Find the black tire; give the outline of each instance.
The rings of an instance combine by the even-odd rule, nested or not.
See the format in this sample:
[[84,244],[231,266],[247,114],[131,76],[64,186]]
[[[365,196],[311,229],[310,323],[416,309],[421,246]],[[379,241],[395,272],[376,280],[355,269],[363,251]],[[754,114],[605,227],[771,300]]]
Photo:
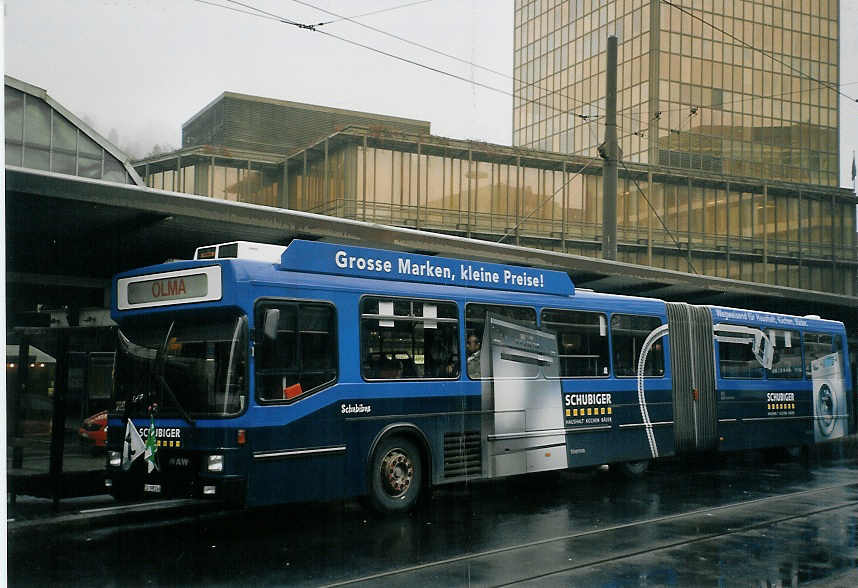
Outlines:
[[798,463],[804,467],[808,467],[810,464],[810,447],[807,445],[801,445],[786,448],[785,451],[789,461]]
[[129,470],[125,471],[117,470],[111,470],[108,476],[113,480],[113,485],[110,490],[110,494],[118,501],[125,502],[141,501],[144,497],[144,493],[143,489],[144,481],[144,469],[143,460],[137,460],[137,462],[132,464]]
[[138,481],[126,476],[121,476],[114,479],[114,484],[110,492],[114,499],[121,502],[134,502],[142,500],[144,496],[142,480]]
[[807,446],[798,446],[779,447],[764,449],[762,452],[765,462],[770,463],[806,462],[807,456]]
[[784,453],[788,459],[795,461],[803,459],[803,456],[806,456],[807,450],[807,446],[801,445],[796,446],[791,446],[784,448]]
[[370,475],[370,502],[373,508],[382,513],[406,512],[412,509],[417,503],[421,493],[423,481],[423,469],[421,456],[417,447],[410,441],[401,437],[390,437],[381,441],[373,454]]
[[632,461],[616,463],[611,465],[611,470],[621,477],[631,479],[641,477],[648,469],[650,460],[642,460],[638,461]]

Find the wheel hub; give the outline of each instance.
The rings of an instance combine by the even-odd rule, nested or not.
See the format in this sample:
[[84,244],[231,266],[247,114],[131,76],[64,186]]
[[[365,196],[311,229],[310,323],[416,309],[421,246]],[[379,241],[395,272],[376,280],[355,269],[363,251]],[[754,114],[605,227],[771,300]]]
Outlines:
[[387,494],[393,497],[399,497],[406,493],[412,482],[414,474],[414,466],[408,455],[399,449],[393,449],[387,453],[382,461],[381,473],[385,490]]

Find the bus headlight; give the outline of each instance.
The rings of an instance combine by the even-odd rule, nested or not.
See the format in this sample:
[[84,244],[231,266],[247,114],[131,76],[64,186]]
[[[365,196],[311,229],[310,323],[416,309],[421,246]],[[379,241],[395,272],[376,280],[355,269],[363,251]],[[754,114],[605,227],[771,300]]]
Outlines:
[[108,462],[110,466],[115,467],[119,467],[121,464],[121,453],[118,451],[108,451]]
[[209,455],[207,459],[207,471],[212,472],[222,472],[224,464],[224,457],[221,453],[216,455]]

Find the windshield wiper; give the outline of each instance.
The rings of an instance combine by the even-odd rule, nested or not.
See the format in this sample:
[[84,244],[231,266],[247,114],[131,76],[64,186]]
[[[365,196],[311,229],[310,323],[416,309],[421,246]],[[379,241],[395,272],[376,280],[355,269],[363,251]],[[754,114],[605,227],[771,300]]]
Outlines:
[[162,388],[166,391],[184,419],[191,425],[195,427],[196,425],[195,421],[185,410],[175,395],[165,378],[161,373],[157,373],[156,377]]
[[153,374],[160,385],[168,394],[171,400],[178,409],[182,416],[190,425],[195,427],[195,422],[183,407],[167,382],[165,377],[167,349],[169,342],[170,336],[175,325],[175,321],[171,321],[161,346],[156,356]]
[[[151,349],[134,343],[120,329],[118,332],[118,340],[117,347],[120,352],[126,354],[135,361],[138,361],[146,367],[146,375],[151,376],[153,372],[152,364],[153,360]],[[129,389],[123,399],[124,407],[123,414],[123,418],[127,420],[133,411],[134,407],[141,405],[145,406],[145,402],[148,396],[149,386],[143,385],[143,392],[136,393],[139,388]],[[117,392],[117,404],[120,399]]]
[[162,368],[162,363],[165,359],[170,336],[175,325],[175,321],[171,321],[164,338],[156,354],[155,361],[155,366],[158,371]]

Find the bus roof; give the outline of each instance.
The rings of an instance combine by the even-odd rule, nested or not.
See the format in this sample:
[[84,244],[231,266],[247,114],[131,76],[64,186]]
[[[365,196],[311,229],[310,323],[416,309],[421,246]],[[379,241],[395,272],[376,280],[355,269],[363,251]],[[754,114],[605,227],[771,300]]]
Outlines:
[[574,296],[574,285],[566,272],[502,264],[457,259],[369,248],[308,241],[296,239],[292,241],[283,253],[277,269],[282,270],[397,281],[483,288],[496,290]]
[[826,319],[813,315],[802,317],[761,311],[715,306],[709,306],[713,323],[728,322],[737,322],[754,325],[763,328],[787,329],[794,328],[809,328],[842,330],[842,323]]

